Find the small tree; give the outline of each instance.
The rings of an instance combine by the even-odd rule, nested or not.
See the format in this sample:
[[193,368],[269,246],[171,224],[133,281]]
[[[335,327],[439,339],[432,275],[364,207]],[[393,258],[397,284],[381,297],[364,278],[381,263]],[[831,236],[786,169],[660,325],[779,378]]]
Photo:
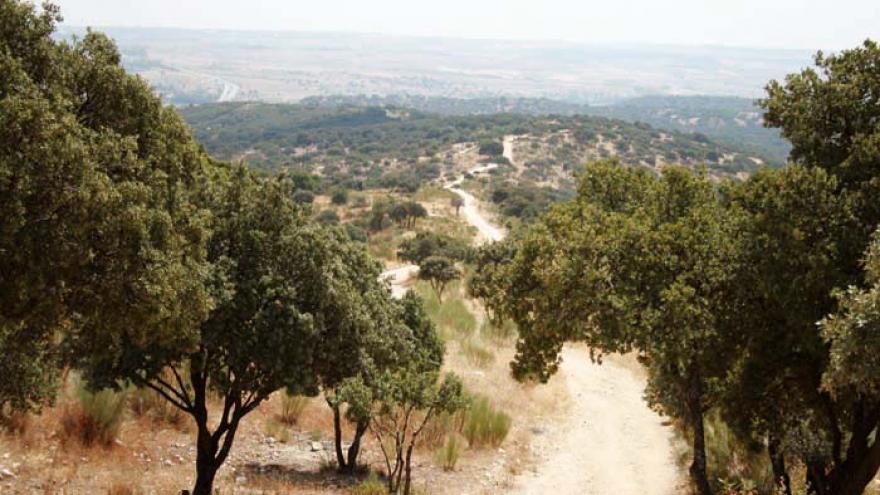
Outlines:
[[464,201],[462,197],[456,194],[450,200],[450,204],[455,210],[457,217],[459,214],[460,210],[464,205]]
[[409,201],[404,203],[400,203],[392,206],[388,212],[389,217],[396,223],[404,227],[410,228],[414,227],[416,222],[419,218],[423,218],[427,217],[427,210],[420,203],[413,201]]
[[331,198],[331,202],[335,205],[343,205],[347,204],[348,200],[348,190],[344,188],[338,188],[333,191]]
[[295,192],[292,197],[295,202],[303,205],[310,204],[314,202],[315,197],[314,193],[308,190],[302,189]]
[[[383,287],[382,294],[370,290],[367,295],[376,297],[372,305],[366,305],[361,313],[369,315],[364,321],[369,325],[356,336],[346,331],[350,338],[342,339],[335,345],[332,337],[325,339],[326,352],[334,356],[326,362],[326,368],[320,372],[330,406],[333,411],[337,461],[340,471],[351,472],[356,469],[361,439],[373,417],[374,405],[383,374],[407,368],[423,371],[437,371],[442,363],[444,345],[437,334],[436,329],[423,307],[420,299],[412,292],[407,292],[400,301],[391,301],[389,292]],[[346,456],[342,449],[341,421],[344,407],[344,418],[354,425],[355,431]],[[376,272],[370,280],[376,284],[378,278],[378,267]],[[349,319],[341,316],[339,322]],[[339,328],[334,323],[329,328]]]
[[442,295],[447,284],[452,281],[460,278],[461,273],[452,261],[447,258],[439,256],[430,256],[423,261],[419,267],[419,271],[418,275],[419,279],[428,281],[437,295],[439,301],[442,302]]
[[426,424],[437,414],[454,412],[466,407],[467,401],[460,379],[454,375],[448,373],[439,384],[437,371],[422,372],[411,368],[399,371],[386,373],[381,376],[376,393],[376,404],[370,429],[375,435],[383,455],[387,471],[387,484],[389,493],[396,494],[410,495],[412,475],[412,453]]
[[416,264],[420,264],[427,258],[431,256],[440,256],[459,261],[465,261],[473,255],[473,249],[462,241],[443,234],[439,234],[432,232],[418,232],[414,238],[403,240],[397,253],[399,259]]

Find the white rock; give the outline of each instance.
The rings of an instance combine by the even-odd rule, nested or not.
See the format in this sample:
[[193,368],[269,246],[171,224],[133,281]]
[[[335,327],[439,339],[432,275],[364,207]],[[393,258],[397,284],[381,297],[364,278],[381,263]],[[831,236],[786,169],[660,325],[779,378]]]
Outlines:
[[0,479],[13,478],[15,478],[15,474],[11,471],[9,469],[3,468],[5,469],[0,470]]
[[323,446],[320,442],[312,441],[310,445],[311,451],[314,452],[322,451],[323,450]]

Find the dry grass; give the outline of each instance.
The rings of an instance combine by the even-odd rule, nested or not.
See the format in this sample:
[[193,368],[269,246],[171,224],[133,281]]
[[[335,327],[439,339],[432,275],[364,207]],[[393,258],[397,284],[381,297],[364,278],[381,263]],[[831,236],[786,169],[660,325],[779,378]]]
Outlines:
[[466,445],[466,440],[459,434],[454,433],[447,436],[446,441],[442,447],[435,453],[435,459],[444,471],[454,471]]
[[288,425],[296,425],[299,421],[310,401],[308,397],[295,395],[291,395],[285,391],[280,394],[280,404],[278,417],[278,421]]
[[465,414],[463,433],[471,447],[476,448],[492,447],[496,448],[501,445],[509,433],[512,423],[512,418],[505,412],[497,409],[492,405],[487,397],[479,396],[474,399]]
[[72,401],[65,404],[61,420],[61,428],[60,435],[63,442],[78,441],[85,447],[97,446],[108,447],[112,446],[117,438],[124,418],[127,398],[125,393],[107,389],[98,391],[90,391],[80,386],[76,394],[76,401]]

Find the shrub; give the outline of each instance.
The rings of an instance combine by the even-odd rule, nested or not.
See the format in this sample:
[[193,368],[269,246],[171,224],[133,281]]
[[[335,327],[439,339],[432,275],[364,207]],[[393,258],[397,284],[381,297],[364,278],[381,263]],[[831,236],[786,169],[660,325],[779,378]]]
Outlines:
[[375,473],[371,472],[367,479],[353,486],[351,490],[351,495],[387,495],[386,485],[380,481]]
[[77,403],[66,406],[61,419],[62,439],[77,439],[84,446],[100,445],[106,447],[111,446],[116,439],[123,420],[127,398],[125,392],[118,392],[108,389],[92,392],[81,386],[77,392]]
[[331,196],[331,202],[336,205],[345,205],[348,201],[348,191],[343,188],[339,188],[334,190]]
[[268,419],[265,424],[265,433],[267,437],[271,437],[282,443],[288,443],[291,439],[291,434],[286,424],[274,419]]
[[461,453],[465,446],[465,440],[460,434],[451,434],[446,437],[446,441],[442,447],[436,452],[436,459],[445,472],[454,470],[460,457]]
[[25,434],[29,429],[31,421],[31,416],[29,412],[9,409],[10,410],[0,410],[0,428],[9,434],[21,436]]
[[280,412],[277,420],[284,424],[291,425],[297,424],[309,402],[309,398],[304,396],[296,395],[291,395],[286,392],[281,396]]
[[489,402],[488,398],[480,396],[474,399],[465,415],[463,433],[471,447],[478,448],[485,446],[498,447],[506,437],[510,429],[512,421],[509,415],[502,411],[496,410]]

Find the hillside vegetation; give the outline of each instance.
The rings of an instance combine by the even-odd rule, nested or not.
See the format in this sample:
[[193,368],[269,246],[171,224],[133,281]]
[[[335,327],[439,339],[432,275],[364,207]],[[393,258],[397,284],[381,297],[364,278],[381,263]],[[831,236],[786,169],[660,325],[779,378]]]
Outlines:
[[542,147],[528,160],[527,167],[537,169],[559,166],[571,171],[590,159],[619,156],[625,164],[655,167],[668,163],[678,163],[694,167],[705,165],[717,176],[729,176],[758,169],[763,159],[714,142],[704,134],[659,130],[646,124],[635,124],[607,118],[583,116],[536,116],[508,114],[472,116],[439,116],[400,108],[302,105],[255,103],[225,103],[183,108],[182,115],[193,128],[195,135],[211,154],[221,159],[244,159],[257,168],[269,171],[291,166],[302,166],[305,170],[320,173],[333,183],[358,180],[368,187],[381,186],[383,178],[396,173],[410,173],[421,166],[443,169],[452,165],[461,145],[489,142],[500,143],[505,135],[527,136]]
[[406,108],[441,115],[487,115],[503,113],[543,116],[556,115],[564,116],[583,115],[601,116],[631,122],[643,122],[661,130],[672,130],[684,133],[701,133],[724,145],[749,151],[771,163],[780,164],[785,162],[791,147],[781,136],[778,130],[764,127],[761,112],[753,99],[737,97],[705,96],[676,96],[656,95],[619,99],[603,105],[593,105],[542,98],[512,97],[482,98],[460,98],[414,95],[365,96],[361,95],[337,95],[304,98],[303,104],[336,107],[350,106]]

